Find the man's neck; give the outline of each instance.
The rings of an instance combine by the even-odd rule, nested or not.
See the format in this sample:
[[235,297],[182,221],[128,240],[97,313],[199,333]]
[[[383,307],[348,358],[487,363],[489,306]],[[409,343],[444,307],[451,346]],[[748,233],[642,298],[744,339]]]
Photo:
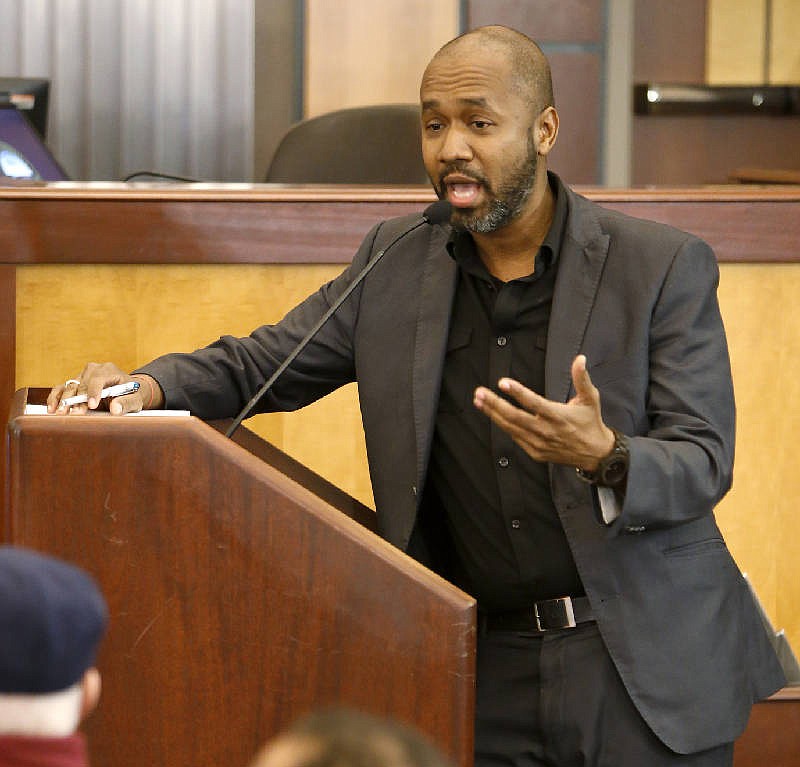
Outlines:
[[496,231],[486,234],[472,233],[478,253],[490,274],[505,282],[529,275],[534,272],[536,255],[550,228],[555,210],[555,199],[549,184],[545,183],[544,188],[533,192],[530,202],[525,211],[510,223]]

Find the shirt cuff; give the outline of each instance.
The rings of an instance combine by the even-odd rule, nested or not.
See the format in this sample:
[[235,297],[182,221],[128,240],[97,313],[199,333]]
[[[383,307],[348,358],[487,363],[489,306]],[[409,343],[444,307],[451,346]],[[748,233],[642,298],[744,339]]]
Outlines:
[[598,497],[603,520],[607,525],[612,523],[621,515],[621,505],[615,492],[613,487],[597,486]]

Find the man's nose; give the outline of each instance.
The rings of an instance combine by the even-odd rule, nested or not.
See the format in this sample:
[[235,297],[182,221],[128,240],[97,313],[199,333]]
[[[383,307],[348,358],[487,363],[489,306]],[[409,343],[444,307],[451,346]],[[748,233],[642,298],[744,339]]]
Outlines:
[[440,160],[446,163],[458,160],[471,160],[473,155],[471,145],[464,131],[455,126],[450,126],[447,129],[440,148]]

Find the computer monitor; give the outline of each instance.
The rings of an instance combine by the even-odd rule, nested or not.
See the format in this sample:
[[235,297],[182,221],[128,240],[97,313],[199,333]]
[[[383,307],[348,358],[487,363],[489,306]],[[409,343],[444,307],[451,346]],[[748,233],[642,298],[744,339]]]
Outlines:
[[27,181],[59,181],[68,180],[68,176],[55,159],[25,114],[10,104],[0,104],[0,184],[9,180],[13,183],[23,183]]
[[0,104],[12,104],[25,113],[42,138],[46,140],[50,81],[42,78],[0,77]]

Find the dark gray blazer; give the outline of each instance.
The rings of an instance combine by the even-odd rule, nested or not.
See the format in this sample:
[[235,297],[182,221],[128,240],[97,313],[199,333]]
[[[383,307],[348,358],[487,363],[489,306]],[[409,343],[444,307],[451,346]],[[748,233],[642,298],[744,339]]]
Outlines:
[[[731,484],[734,443],[734,405],[727,347],[716,296],[718,269],[712,250],[698,238],[665,226],[612,213],[561,186],[568,199],[568,217],[551,314],[546,359],[546,396],[564,402],[571,396],[570,364],[577,353],[586,354],[592,379],[601,392],[604,421],[631,436],[631,469],[621,516],[608,527],[598,521],[595,495],[570,466],[550,466],[553,498],[607,648],[637,708],[659,738],[676,752],[693,752],[734,740],[745,727],[752,702],[783,686],[783,676],[744,581],[716,525],[712,510]],[[357,379],[379,527],[384,538],[407,550],[426,476],[457,268],[445,249],[447,228],[424,225],[395,245],[262,402],[263,410],[293,410]],[[381,223],[369,233],[349,268],[288,314],[278,325],[261,327],[245,340],[228,337],[192,354],[167,355],[141,369],[158,379],[170,407],[186,408],[203,418],[229,417],[236,414],[373,254],[414,222],[414,216]]]

